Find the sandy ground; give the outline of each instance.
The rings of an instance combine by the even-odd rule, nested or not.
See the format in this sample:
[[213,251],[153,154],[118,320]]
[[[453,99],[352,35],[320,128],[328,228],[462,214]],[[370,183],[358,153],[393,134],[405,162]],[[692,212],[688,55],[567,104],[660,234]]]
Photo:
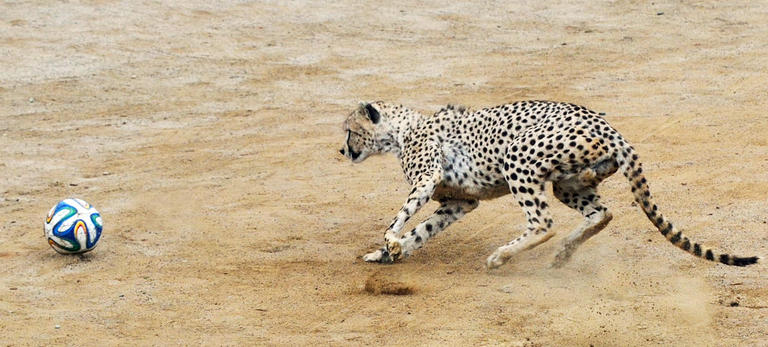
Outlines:
[[[584,104],[606,116],[639,150],[654,194],[666,215],[696,240],[740,255],[768,255],[768,120],[765,101],[768,58],[768,5],[758,1],[717,2],[637,1],[530,1],[463,4],[453,1],[337,2],[77,1],[19,1],[0,2],[0,345],[105,344],[172,345],[311,344],[387,345],[440,344],[542,346],[713,345],[768,346],[768,275],[765,264],[738,269],[701,261],[669,245],[633,205],[627,182],[618,174],[605,182],[601,193],[616,217],[606,230],[584,245],[564,269],[548,269],[559,242],[581,217],[559,203],[554,207],[558,236],[500,269],[487,273],[481,264],[490,252],[522,231],[523,215],[509,197],[487,202],[401,264],[384,266],[362,263],[360,256],[380,245],[382,234],[409,191],[394,157],[377,157],[353,166],[336,152],[343,140],[340,123],[359,100],[388,100],[428,113],[449,102],[481,107],[522,99],[550,99]],[[84,198],[102,211],[106,228],[97,250],[83,256],[59,256],[44,242],[42,226],[45,213],[58,200],[71,196]],[[368,276],[379,270],[381,278],[399,281],[414,291],[408,295],[374,295],[363,291]],[[431,202],[415,220],[425,216],[437,205]]]

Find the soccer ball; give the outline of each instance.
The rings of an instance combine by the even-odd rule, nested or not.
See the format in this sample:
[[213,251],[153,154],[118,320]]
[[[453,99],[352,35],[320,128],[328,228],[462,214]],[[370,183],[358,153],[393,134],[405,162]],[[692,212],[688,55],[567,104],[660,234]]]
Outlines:
[[83,200],[75,198],[70,198],[62,201],[57,204],[48,212],[44,227],[45,235],[50,246],[57,252],[63,254],[72,254],[88,252],[94,248],[100,238],[102,230],[102,219],[98,211],[92,206]]

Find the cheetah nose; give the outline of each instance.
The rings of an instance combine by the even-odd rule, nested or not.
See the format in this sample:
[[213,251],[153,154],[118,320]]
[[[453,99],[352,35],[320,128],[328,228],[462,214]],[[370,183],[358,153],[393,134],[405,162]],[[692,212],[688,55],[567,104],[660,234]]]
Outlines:
[[340,154],[345,155],[345,151],[343,148],[339,150]]

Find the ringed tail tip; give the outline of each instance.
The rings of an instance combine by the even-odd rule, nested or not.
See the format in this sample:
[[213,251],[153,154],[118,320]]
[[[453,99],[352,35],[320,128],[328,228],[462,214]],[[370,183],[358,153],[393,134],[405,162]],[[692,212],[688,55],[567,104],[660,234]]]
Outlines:
[[755,256],[750,257],[746,257],[730,256],[726,254],[722,254],[718,260],[722,263],[728,265],[738,266],[742,267],[755,264],[761,259],[761,257]]

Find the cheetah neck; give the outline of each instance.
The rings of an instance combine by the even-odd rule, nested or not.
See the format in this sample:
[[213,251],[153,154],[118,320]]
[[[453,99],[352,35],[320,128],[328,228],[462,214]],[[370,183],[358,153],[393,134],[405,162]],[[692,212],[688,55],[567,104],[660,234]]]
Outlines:
[[411,135],[418,126],[420,122],[424,117],[423,115],[415,111],[400,106],[400,109],[395,113],[391,115],[390,121],[391,127],[388,135],[394,140],[390,148],[384,150],[391,153],[393,153],[399,159],[401,159],[402,149],[406,146]]

